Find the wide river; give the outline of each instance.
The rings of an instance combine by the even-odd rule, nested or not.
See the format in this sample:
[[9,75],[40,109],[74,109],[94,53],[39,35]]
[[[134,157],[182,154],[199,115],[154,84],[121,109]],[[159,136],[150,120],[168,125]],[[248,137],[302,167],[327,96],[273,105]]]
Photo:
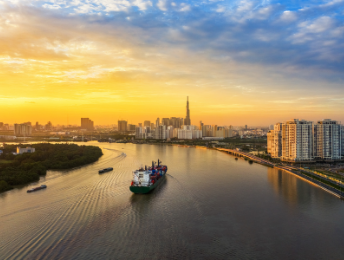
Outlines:
[[[38,183],[0,194],[0,259],[289,259],[344,259],[344,206],[343,201],[317,187],[284,172],[256,164],[251,165],[242,159],[236,161],[233,156],[213,150],[166,146],[123,144],[105,144],[88,142],[87,145],[100,145],[104,154],[98,162],[81,168],[68,171],[50,171],[39,183],[48,185],[47,189],[28,194],[26,190]],[[129,190],[133,170],[158,158],[168,165],[168,174],[165,182],[149,195],[134,195]],[[112,166],[114,171],[99,175],[97,170]]]

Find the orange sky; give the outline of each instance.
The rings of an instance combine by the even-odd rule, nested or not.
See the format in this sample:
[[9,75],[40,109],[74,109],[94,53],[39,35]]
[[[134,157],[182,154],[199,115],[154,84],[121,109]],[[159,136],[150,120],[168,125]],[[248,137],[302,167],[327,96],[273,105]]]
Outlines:
[[154,121],[158,117],[185,117],[186,96],[190,97],[191,120],[193,124],[198,124],[200,119],[206,124],[231,125],[267,125],[293,118],[304,118],[310,120],[329,118],[343,121],[343,93],[341,81],[331,81],[325,78],[311,79],[318,72],[305,68],[301,70],[295,67],[282,64],[269,65],[245,60],[243,55],[241,60],[213,48],[202,47],[197,48],[196,43],[174,28],[167,29],[167,34],[162,38],[156,37],[162,32],[155,28],[147,29],[137,25],[129,25],[123,22],[95,22],[96,17],[59,16],[53,11],[44,11],[23,6],[16,8],[3,5],[0,28],[0,122],[11,123],[19,123],[29,121],[44,124],[49,120],[56,124],[80,124],[80,117],[90,117],[96,124],[116,124],[118,119],[125,119],[135,124],[147,119]]

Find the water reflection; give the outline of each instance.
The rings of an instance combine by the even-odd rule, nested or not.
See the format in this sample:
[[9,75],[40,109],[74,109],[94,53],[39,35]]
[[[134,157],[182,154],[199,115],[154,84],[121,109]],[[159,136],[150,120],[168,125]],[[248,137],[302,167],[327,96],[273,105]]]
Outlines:
[[[80,169],[75,169],[67,174],[63,172],[48,172],[44,181],[49,186],[44,192],[28,195],[25,190],[15,190],[0,194],[0,259],[7,259],[169,259],[290,259],[292,253],[293,259],[340,259],[344,252],[341,242],[344,238],[344,225],[342,219],[344,212],[343,204],[333,196],[287,173],[255,164],[212,150],[198,149],[168,146],[120,144],[99,144],[104,150],[104,156],[96,163]],[[169,167],[166,178],[151,194],[138,195],[132,194],[129,190],[133,170],[142,164],[149,164],[158,158]],[[113,166],[114,171],[100,176],[97,169]],[[123,157],[122,151],[128,155]]]
[[331,194],[326,192],[320,188],[306,181],[301,179],[294,175],[284,171],[272,168],[268,168],[267,173],[267,177],[269,182],[272,186],[276,194],[283,198],[290,206],[306,206],[308,207],[314,204],[321,205],[325,208],[329,208],[332,204],[335,207],[337,204],[336,197]]

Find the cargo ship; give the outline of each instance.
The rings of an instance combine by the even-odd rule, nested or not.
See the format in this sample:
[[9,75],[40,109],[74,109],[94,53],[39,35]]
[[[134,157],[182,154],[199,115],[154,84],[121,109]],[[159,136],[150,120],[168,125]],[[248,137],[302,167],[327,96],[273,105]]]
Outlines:
[[101,170],[99,170],[99,174],[100,174],[111,171],[114,169],[111,167],[106,168]]
[[47,188],[47,186],[46,185],[42,185],[38,187],[37,187],[27,190],[27,193],[29,193],[43,189]]
[[145,168],[140,168],[140,169],[133,172],[133,179],[131,183],[130,190],[131,191],[136,194],[143,194],[151,192],[154,189],[162,183],[165,178],[167,170],[167,166],[165,165],[160,165],[161,161],[159,159],[157,165],[153,160],[152,165],[153,166],[149,167],[145,166]]

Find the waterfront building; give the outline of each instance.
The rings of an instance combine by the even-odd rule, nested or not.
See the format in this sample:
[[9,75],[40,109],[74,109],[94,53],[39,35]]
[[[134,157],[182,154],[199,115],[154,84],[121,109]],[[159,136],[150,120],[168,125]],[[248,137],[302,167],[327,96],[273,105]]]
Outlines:
[[270,130],[269,132],[268,130],[267,137],[267,153],[270,154],[271,157],[275,157],[271,154],[273,154],[274,148],[273,146],[274,142],[274,130]]
[[202,131],[197,129],[197,127],[192,125],[184,125],[182,129],[178,129],[178,139],[197,139],[202,138]]
[[[94,122],[88,118],[81,118],[81,129],[85,129],[90,131],[94,130]],[[46,129],[52,129],[52,127],[51,122],[47,122],[49,123],[47,124]]]
[[27,124],[25,123],[23,124],[14,124],[14,135],[19,136],[31,136],[32,134],[32,128],[31,124]]
[[189,97],[187,97],[186,113],[186,118],[184,120],[184,125],[191,125],[190,113],[189,104]]
[[166,130],[166,139],[170,139],[173,138],[173,134],[174,128],[173,126],[168,126]]
[[123,120],[118,120],[118,131],[121,132],[126,132],[127,130],[127,121]]
[[341,154],[343,158],[344,156],[344,127],[342,124],[341,126]]
[[209,125],[203,125],[201,131],[202,129],[202,136],[205,137],[212,137],[212,127]]
[[302,161],[313,161],[313,122],[310,121],[294,119],[282,124],[282,128],[281,132],[282,138],[282,154],[281,159],[287,161],[291,161],[295,162]]
[[135,132],[135,138],[138,139],[145,139],[146,137],[145,133],[143,128],[139,126],[140,127],[136,127]]
[[198,139],[202,138],[202,131],[197,129],[193,130],[192,131],[192,139]]
[[192,130],[180,129],[178,129],[178,139],[192,139]]
[[216,133],[218,129],[217,125],[212,125],[212,132],[211,136],[214,137],[216,137]]
[[325,119],[317,122],[314,126],[314,155],[315,159],[320,160],[340,160],[342,156],[342,151],[341,153],[342,145],[341,143],[342,139],[342,126],[336,121],[329,119]]
[[166,126],[164,125],[159,125],[157,128],[156,126],[154,139],[165,140],[166,138]]
[[17,147],[16,152],[16,154],[30,153],[34,153],[35,152],[35,148],[29,147],[23,148]]
[[173,131],[173,136],[171,137],[175,138],[178,138],[178,132],[179,128],[174,128]]

